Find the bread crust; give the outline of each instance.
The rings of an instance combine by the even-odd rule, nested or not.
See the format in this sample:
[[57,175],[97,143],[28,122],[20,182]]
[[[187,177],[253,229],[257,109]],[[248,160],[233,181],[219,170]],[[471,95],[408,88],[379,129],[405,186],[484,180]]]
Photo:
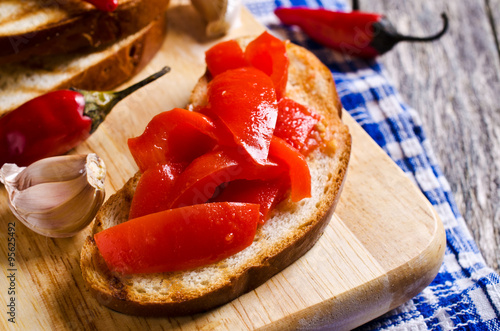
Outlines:
[[[122,275],[109,271],[91,236],[86,239],[81,254],[81,263],[82,275],[91,291],[101,304],[123,313],[146,316],[178,316],[203,312],[231,301],[241,295],[254,289],[304,255],[319,239],[328,223],[339,199],[347,169],[350,154],[351,138],[347,128],[341,121],[338,114],[341,109],[330,72],[313,54],[298,46],[288,43],[287,52],[290,59],[289,82],[286,95],[300,102],[306,103],[320,113],[332,131],[336,146],[334,151],[327,156],[319,151],[313,152],[308,158],[313,180],[313,197],[297,204],[287,201],[279,205],[276,212],[267,223],[259,229],[255,241],[250,247],[257,246],[254,254],[246,257],[242,266],[233,268],[230,261],[224,260],[208,267],[218,270],[221,276],[211,278],[194,289],[190,288],[183,283],[183,274],[202,272],[204,267],[183,273],[179,272],[144,275]],[[95,219],[92,234],[96,233],[108,227],[126,220],[136,185],[140,177],[139,172],[120,190],[108,200]],[[293,230],[279,234],[278,239],[266,246],[265,242],[267,234],[272,232],[274,222],[288,221],[296,211],[301,209],[306,210],[308,217],[293,223]],[[204,93],[208,77],[204,75],[195,87],[190,102],[196,106],[205,102]],[[158,290],[146,295],[137,290],[137,285],[145,280],[157,283]]]
[[[57,20],[20,33],[12,34],[2,34],[0,27],[0,64],[12,63],[22,61],[34,56],[39,56],[65,53],[87,49],[93,49],[108,45],[127,36],[135,33],[151,23],[158,15],[166,10],[170,0],[121,0],[116,10],[112,12],[106,12],[100,11],[90,5],[72,0],[64,2],[61,6],[65,15]],[[43,9],[42,3],[40,8],[36,8],[32,11]],[[25,15],[31,15],[28,11]]]

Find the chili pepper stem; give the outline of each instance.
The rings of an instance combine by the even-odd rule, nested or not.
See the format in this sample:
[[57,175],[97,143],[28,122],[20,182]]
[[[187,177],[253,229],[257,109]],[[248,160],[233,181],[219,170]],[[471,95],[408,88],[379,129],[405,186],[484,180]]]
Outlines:
[[357,0],[353,0],[352,3],[352,10],[354,11],[358,11],[360,9],[359,5],[359,1]]
[[435,40],[439,38],[447,31],[448,27],[448,18],[446,14],[442,12],[441,16],[443,20],[443,28],[436,34],[426,37],[422,37],[408,36],[400,34],[390,22],[384,17],[380,20],[372,25],[374,32],[374,36],[370,44],[379,54],[383,54],[391,49],[398,43],[402,41],[423,42],[431,41]]
[[446,14],[442,12],[441,16],[443,21],[443,28],[437,33],[433,35],[425,37],[420,37],[410,36],[398,34],[399,40],[400,41],[424,42],[429,41],[433,41],[438,39],[447,31],[448,27],[448,18]]
[[103,121],[117,103],[135,91],[159,78],[170,71],[170,67],[164,67],[162,70],[127,88],[121,91],[114,92],[104,91],[89,91],[73,88],[69,89],[82,94],[85,100],[85,109],[84,107],[83,115],[92,119],[92,124],[90,134],[92,134]]

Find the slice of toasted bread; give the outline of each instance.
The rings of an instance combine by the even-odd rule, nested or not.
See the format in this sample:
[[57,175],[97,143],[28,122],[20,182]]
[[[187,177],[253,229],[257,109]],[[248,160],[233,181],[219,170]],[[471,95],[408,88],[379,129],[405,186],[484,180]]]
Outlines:
[[[323,123],[332,133],[335,145],[331,153],[325,154],[318,150],[310,154],[307,159],[312,177],[312,197],[296,203],[285,201],[278,206],[269,220],[259,229],[252,245],[240,252],[217,263],[189,271],[149,274],[123,275],[109,271],[91,236],[87,238],[81,253],[81,269],[85,281],[100,303],[120,312],[138,315],[185,315],[205,311],[228,302],[260,285],[295,261],[310,249],[320,237],[329,220],[339,198],[350,155],[351,138],[347,128],[340,120],[340,106],[331,73],[312,53],[296,45],[287,44],[287,52],[290,60],[289,77],[286,96],[315,109],[323,118]],[[123,186],[123,188],[110,198],[100,211],[93,224],[93,234],[127,220],[131,202],[140,172]],[[204,104],[208,76],[204,75],[194,89],[191,100],[192,106]]]
[[88,3],[82,0],[55,0],[51,1],[29,0],[2,0],[0,4],[0,64],[23,61],[33,56],[65,53],[86,48],[94,48],[110,44],[139,31],[150,23],[162,12],[167,8],[169,0],[119,0],[117,9],[111,13],[100,11]]
[[109,90],[123,83],[144,67],[152,58],[160,48],[164,40],[166,30],[165,15],[160,15],[148,25],[137,33],[123,39],[97,52],[88,52],[70,55],[53,56],[42,60],[36,59],[20,64],[0,65],[0,116],[14,109],[33,98],[53,90],[75,87],[88,90]]

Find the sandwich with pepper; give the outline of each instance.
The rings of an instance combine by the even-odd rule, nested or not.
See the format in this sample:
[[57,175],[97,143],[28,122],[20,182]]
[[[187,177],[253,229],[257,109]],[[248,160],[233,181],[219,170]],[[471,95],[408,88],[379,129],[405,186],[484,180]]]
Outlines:
[[82,275],[90,290],[109,308],[128,314],[172,316],[199,313],[224,304],[257,287],[305,254],[321,236],[339,199],[350,155],[351,139],[347,127],[341,122],[341,107],[330,71],[310,52],[289,42],[283,42],[266,32],[255,38],[244,38],[219,43],[206,52],[207,71],[194,88],[186,109],[177,108],[155,115],[140,136],[130,138],[127,144],[140,170],[101,209],[93,223],[92,234],[87,238],[81,253]]

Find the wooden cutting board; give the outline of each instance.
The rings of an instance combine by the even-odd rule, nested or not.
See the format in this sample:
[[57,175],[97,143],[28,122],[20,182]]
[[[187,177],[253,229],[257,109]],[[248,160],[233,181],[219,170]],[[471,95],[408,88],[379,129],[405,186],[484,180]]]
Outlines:
[[[14,218],[7,206],[7,195],[2,187],[0,195],[0,267],[3,274],[0,280],[1,329],[37,330],[148,329],[170,329],[195,330],[227,329],[232,330],[305,328],[327,322],[334,324],[339,329],[353,328],[396,307],[420,292],[435,276],[441,263],[445,247],[444,229],[435,212],[420,191],[352,119],[344,112],[344,119],[350,128],[353,140],[352,154],[344,190],[335,214],[321,239],[305,256],[258,288],[226,305],[207,313],[183,318],[142,318],[124,315],[107,309],[91,296],[80,274],[79,253],[89,228],[72,238],[52,239],[35,234]],[[169,31],[162,49],[150,64],[135,80],[140,79],[166,65],[172,66],[172,72],[118,104],[106,121],[87,142],[78,147],[74,153],[96,152],[106,162],[108,173],[106,181],[107,196],[115,192],[137,169],[126,145],[126,139],[141,133],[149,120],[158,112],[184,106],[194,85],[205,69],[203,52],[215,42],[203,39],[203,28],[195,12],[188,5],[172,5],[168,12]],[[260,33],[264,29],[244,10],[229,37]],[[9,321],[10,304],[14,301],[15,324]],[[7,260],[8,252],[15,252],[15,260]],[[15,236],[8,235],[13,224]]]

